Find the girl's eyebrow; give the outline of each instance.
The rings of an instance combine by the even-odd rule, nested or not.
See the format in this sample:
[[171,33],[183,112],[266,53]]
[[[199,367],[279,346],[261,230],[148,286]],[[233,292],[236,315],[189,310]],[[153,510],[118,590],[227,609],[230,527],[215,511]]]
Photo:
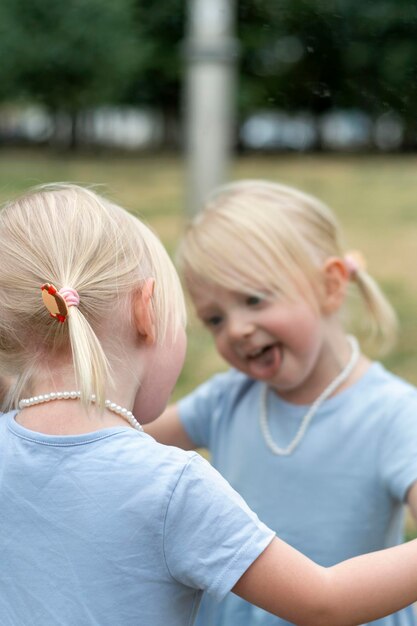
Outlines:
[[202,318],[204,317],[208,317],[221,313],[221,307],[215,304],[211,304],[209,305],[204,305],[200,307],[195,309],[197,316]]
[[213,306],[206,306],[208,307],[204,307],[196,309],[196,312],[199,317],[204,316],[211,315],[218,312],[218,308],[216,308]]

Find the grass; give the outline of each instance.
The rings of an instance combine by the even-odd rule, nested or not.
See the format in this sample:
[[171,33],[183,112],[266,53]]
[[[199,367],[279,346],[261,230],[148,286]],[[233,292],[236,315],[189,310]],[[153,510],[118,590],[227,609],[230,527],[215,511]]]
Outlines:
[[[265,157],[259,156],[236,159],[231,178],[265,178],[296,186],[316,195],[332,207],[343,226],[347,249],[356,248],[365,253],[369,271],[383,287],[397,311],[400,322],[400,336],[397,346],[384,362],[391,370],[417,385],[417,328],[414,317],[417,310],[417,260],[415,235],[417,220],[417,155],[401,156],[280,155]],[[178,158],[167,156],[56,156],[43,151],[20,151],[3,150],[0,154],[0,201],[10,198],[32,185],[54,181],[68,181],[99,185],[99,189],[141,217],[157,231],[172,254],[183,229],[184,179],[183,164]],[[187,361],[174,395],[178,397],[191,389],[212,373],[226,367],[216,354],[206,333],[191,316]],[[408,536],[414,535],[414,527],[409,523],[407,529]]]

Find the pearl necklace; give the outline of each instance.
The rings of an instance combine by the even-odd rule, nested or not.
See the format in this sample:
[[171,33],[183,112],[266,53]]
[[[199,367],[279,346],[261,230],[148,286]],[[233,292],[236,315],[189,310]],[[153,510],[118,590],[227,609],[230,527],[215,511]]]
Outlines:
[[[19,408],[22,409],[35,405],[51,401],[62,400],[71,400],[80,399],[81,395],[81,391],[64,391],[62,392],[53,392],[30,397],[30,398],[19,400]],[[139,431],[143,431],[143,428],[134,416],[131,411],[128,410],[109,400],[105,400],[105,408],[123,418],[134,428]],[[90,397],[92,402],[96,402],[96,397],[94,394]]]
[[312,404],[302,420],[299,428],[295,436],[286,448],[281,448],[276,445],[271,435],[268,424],[267,400],[268,388],[267,384],[264,384],[261,390],[261,400],[259,417],[261,430],[265,443],[273,454],[281,456],[289,456],[294,451],[301,441],[313,417],[323,403],[349,376],[357,364],[360,354],[359,345],[357,339],[352,336],[348,336],[347,338],[351,348],[351,355],[349,361],[339,374],[337,375]]

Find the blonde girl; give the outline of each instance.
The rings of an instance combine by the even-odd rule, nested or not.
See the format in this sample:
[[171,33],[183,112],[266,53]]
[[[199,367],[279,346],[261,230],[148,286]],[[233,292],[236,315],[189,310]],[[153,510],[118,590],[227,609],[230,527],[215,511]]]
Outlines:
[[[364,304],[362,319],[368,319],[367,334],[382,348],[392,344],[396,331],[396,319],[392,309],[367,271],[362,256],[345,252],[336,220],[330,210],[316,199],[293,188],[269,182],[248,180],[234,183],[218,190],[187,230],[180,248],[180,265],[198,316],[211,332],[218,351],[232,369],[211,379],[167,411],[146,430],[159,441],[189,449],[201,446],[210,449],[212,463],[267,525],[286,541],[324,567],[354,556],[401,543],[404,503],[408,503],[417,519],[417,390],[362,354],[356,338],[346,333],[344,322],[348,292],[355,289]],[[220,605],[206,595],[196,623],[200,626],[261,626],[279,626],[293,621],[287,616],[275,617],[230,593]],[[411,606],[395,615],[381,619],[380,624],[410,626],[417,623]]]
[[185,347],[183,298],[176,273],[164,249],[150,230],[125,211],[90,190],[68,184],[38,188],[7,204],[0,213],[0,372],[15,377],[7,413],[0,418],[0,613],[2,626],[44,626],[48,624],[95,626],[182,626],[193,623],[203,589],[220,601],[231,589],[243,598],[298,624],[349,625],[373,619],[417,600],[417,542],[350,561],[328,569],[315,564],[280,539],[256,517],[234,490],[199,455],[160,445],[142,431],[141,424],[153,420],[165,405],[182,364]]

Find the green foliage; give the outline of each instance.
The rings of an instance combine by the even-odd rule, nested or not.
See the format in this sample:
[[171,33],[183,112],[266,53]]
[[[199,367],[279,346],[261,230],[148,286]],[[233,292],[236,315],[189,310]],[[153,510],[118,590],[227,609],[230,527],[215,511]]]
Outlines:
[[130,0],[69,0],[65,2],[56,2],[49,0],[2,0],[0,7],[0,57],[2,61],[2,70],[5,80],[0,94],[3,99],[24,98],[41,102],[54,110],[75,112],[84,107],[118,99],[120,91],[124,89],[136,67],[137,39],[132,24],[132,4]]
[[239,2],[239,21],[242,44],[242,110],[250,110],[256,107],[311,110],[318,113],[336,107],[358,107],[375,115],[393,109],[409,121],[414,120],[417,103],[417,7],[414,0],[382,0],[376,3],[369,0],[359,3],[355,0],[294,0],[266,1]]
[[125,96],[125,101],[153,106],[162,109],[170,109],[178,113],[183,69],[183,58],[182,51],[186,18],[186,3],[182,0],[164,0],[153,4],[151,9],[147,0],[134,0],[135,10],[135,27],[138,44],[137,68],[134,78]]
[[271,0],[267,2],[243,3],[239,16],[239,30],[242,43],[242,110],[250,110],[254,108],[278,108],[286,110],[303,109],[318,113],[331,107],[343,79],[341,68],[343,49],[341,45],[341,33],[344,27],[342,18],[334,3],[327,3],[316,0],[282,0],[278,3]]
[[378,114],[388,110],[395,110],[409,123],[414,120],[417,101],[417,6],[413,0],[383,0],[377,3],[368,2],[359,6],[354,1],[350,0],[347,24],[349,28],[344,58],[343,74],[347,76],[345,100],[362,106],[368,111]]
[[[318,114],[334,108],[359,108],[376,116],[387,111],[395,111],[406,121],[411,131],[416,126],[417,90],[417,7],[415,0],[278,0],[236,0],[240,53],[239,111],[242,116],[256,109],[308,110]],[[74,113],[86,107],[106,102],[125,102],[156,107],[168,117],[179,118],[185,57],[183,53],[189,0],[160,0],[152,4],[144,0],[70,0],[63,2],[48,0],[1,0],[0,5],[0,57],[2,61],[2,80],[0,86],[0,100],[22,98],[44,102],[52,109]]]

